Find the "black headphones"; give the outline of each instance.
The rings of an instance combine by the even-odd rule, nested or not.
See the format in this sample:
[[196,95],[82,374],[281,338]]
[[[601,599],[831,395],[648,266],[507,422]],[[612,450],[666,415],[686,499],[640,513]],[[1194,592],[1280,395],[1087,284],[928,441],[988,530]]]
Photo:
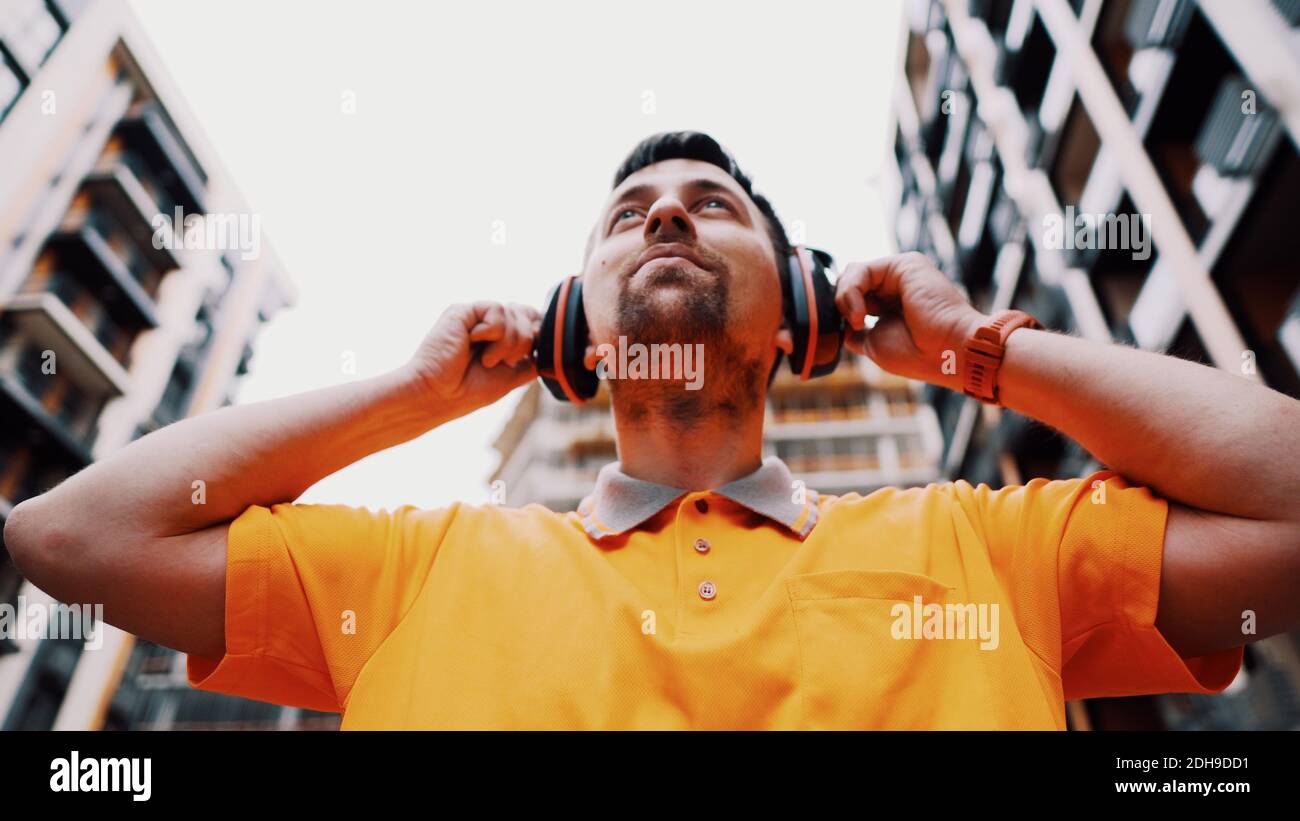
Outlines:
[[[796,244],[788,257],[780,278],[784,312],[795,340],[790,360],[791,369],[802,381],[832,373],[840,361],[846,324],[834,303],[834,287],[827,273],[833,266],[832,257],[825,251]],[[583,367],[583,357],[589,337],[582,297],[581,275],[569,275],[551,290],[540,331],[534,342],[533,356],[540,377],[552,395],[559,400],[582,404],[595,395],[600,384],[596,372]],[[783,352],[779,350],[768,380],[770,386],[781,363]]]

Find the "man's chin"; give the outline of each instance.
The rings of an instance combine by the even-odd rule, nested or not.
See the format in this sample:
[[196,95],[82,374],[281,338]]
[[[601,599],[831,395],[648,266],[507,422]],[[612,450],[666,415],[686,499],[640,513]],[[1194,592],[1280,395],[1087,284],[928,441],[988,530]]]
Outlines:
[[643,345],[662,344],[671,345],[705,343],[711,343],[717,339],[719,329],[703,328],[689,322],[679,314],[665,314],[647,318],[634,328],[620,328],[619,337],[629,346],[639,343]]
[[653,259],[625,281],[621,290],[615,327],[629,342],[656,343],[680,343],[713,342],[726,333],[727,293],[726,280],[685,260],[666,262]]
[[677,263],[662,263],[657,260],[652,260],[633,274],[633,287],[659,289],[675,285],[695,287],[702,287],[709,277],[709,273],[689,262]]

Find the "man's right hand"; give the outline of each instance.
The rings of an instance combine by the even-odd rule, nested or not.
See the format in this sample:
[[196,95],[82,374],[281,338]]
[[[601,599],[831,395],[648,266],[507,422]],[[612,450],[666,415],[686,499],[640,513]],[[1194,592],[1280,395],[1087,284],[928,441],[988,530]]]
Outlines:
[[479,301],[453,305],[445,310],[405,367],[430,403],[439,409],[441,417],[456,418],[488,405],[538,375],[531,355],[534,338],[540,328],[542,316],[534,307],[519,304]]

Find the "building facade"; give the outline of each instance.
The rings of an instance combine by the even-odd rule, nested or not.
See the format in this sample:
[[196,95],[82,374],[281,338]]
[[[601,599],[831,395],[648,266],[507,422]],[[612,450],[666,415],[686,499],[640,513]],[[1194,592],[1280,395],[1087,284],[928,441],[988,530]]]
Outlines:
[[[894,106],[891,190],[899,248],[925,252],[987,312],[1019,307],[1053,328],[1100,341],[1115,341],[1211,364],[1300,398],[1300,262],[1287,240],[1300,226],[1300,3],[1288,0],[916,0],[907,4]],[[1242,674],[1222,695],[1099,700],[1068,705],[1075,728],[1300,728],[1300,640],[1291,634],[1249,645]],[[1080,447],[1030,420],[947,391],[926,389],[942,427],[942,475],[995,486],[1083,475],[1098,466]]]
[[[271,248],[247,232],[261,228],[219,162],[125,3],[114,0],[6,0],[0,7],[0,520],[17,505],[142,435],[192,414],[228,405],[251,361],[253,341],[261,325],[296,296]],[[95,640],[51,634],[0,638],[0,727],[11,729],[160,727],[253,719],[281,727],[301,718],[277,707],[202,693],[185,700],[184,656],[143,642],[100,622]],[[0,606],[53,606],[52,599],[20,576],[6,553],[0,550]],[[184,215],[207,215],[198,224]]]

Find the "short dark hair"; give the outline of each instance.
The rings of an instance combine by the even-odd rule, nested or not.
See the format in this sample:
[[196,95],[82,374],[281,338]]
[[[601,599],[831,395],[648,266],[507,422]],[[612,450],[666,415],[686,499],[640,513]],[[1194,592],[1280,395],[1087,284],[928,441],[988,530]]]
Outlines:
[[729,174],[749,196],[765,219],[769,236],[776,256],[779,271],[792,250],[783,225],[769,201],[754,190],[751,181],[741,170],[731,154],[709,135],[694,131],[659,132],[644,139],[629,153],[615,173],[611,189],[616,188],[630,175],[657,162],[673,159],[685,159],[702,161],[715,165]]

